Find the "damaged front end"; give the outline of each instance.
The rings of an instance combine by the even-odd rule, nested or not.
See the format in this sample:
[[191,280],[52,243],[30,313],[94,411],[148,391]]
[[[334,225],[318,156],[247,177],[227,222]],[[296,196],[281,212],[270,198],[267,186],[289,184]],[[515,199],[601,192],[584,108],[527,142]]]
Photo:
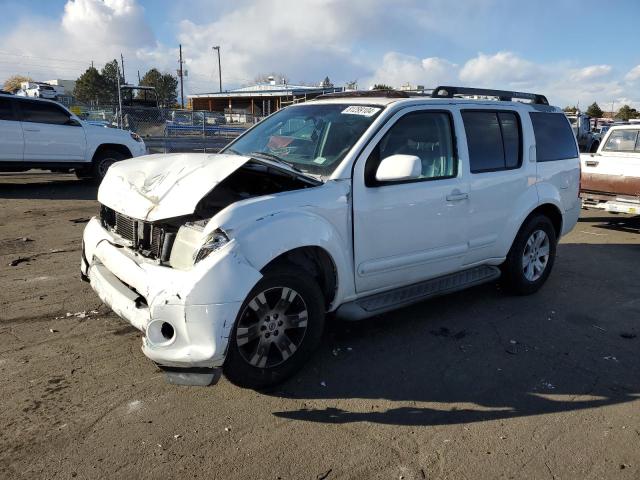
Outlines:
[[[204,369],[220,369],[224,361],[228,337],[242,301],[261,276],[260,272],[247,262],[238,244],[212,219],[229,205],[252,199],[315,186],[321,183],[269,163],[238,156],[184,154],[146,157],[118,163],[110,169],[99,190],[100,216],[90,221],[84,232],[82,272],[102,300],[116,313],[144,333],[142,350],[151,360],[173,372],[173,381],[180,383]],[[162,169],[171,169],[169,175]]]

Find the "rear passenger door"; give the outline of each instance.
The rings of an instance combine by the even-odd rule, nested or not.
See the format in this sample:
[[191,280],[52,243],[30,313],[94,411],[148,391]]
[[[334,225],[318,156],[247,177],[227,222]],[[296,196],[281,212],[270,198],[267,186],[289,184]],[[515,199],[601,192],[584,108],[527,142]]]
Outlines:
[[62,107],[52,102],[40,101],[22,100],[18,102],[24,134],[24,162],[79,162],[85,159],[86,142],[84,128]]
[[5,162],[23,162],[24,139],[21,125],[16,116],[14,105],[14,100],[8,96],[0,96],[0,161]]
[[503,257],[506,253],[502,249],[501,243],[511,219],[519,213],[518,206],[519,201],[527,191],[529,180],[523,164],[523,133],[521,117],[518,111],[505,109],[463,109],[461,113],[465,130],[467,149],[470,187],[469,250],[464,264],[471,264],[493,258]]

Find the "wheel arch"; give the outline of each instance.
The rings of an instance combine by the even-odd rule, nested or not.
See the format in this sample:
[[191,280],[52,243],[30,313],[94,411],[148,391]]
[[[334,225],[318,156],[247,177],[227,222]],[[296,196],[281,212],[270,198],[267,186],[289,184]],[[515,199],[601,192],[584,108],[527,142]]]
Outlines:
[[128,158],[130,158],[134,155],[131,152],[128,147],[122,144],[112,143],[102,143],[96,148],[92,155],[91,160],[93,162],[103,153],[110,150],[116,151],[124,155]]

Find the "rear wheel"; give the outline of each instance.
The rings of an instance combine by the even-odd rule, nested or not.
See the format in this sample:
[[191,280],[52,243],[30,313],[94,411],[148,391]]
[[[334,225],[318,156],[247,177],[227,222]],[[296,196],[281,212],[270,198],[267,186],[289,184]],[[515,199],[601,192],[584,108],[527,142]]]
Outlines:
[[518,233],[505,262],[502,266],[502,282],[504,287],[513,294],[526,295],[534,293],[541,288],[551,272],[555,258],[557,240],[554,227],[549,218],[543,215],[535,215],[527,220]]
[[323,295],[318,285],[304,270],[291,266],[281,266],[266,273],[248,295],[240,310],[230,337],[228,351],[224,366],[224,372],[228,379],[237,385],[250,388],[261,388],[271,386],[281,382],[292,375],[301,368],[320,343],[324,326],[325,312]]

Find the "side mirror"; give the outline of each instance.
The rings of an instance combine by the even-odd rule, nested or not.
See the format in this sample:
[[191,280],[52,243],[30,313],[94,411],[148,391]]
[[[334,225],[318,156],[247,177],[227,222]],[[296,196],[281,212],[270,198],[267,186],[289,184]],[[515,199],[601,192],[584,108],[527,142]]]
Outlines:
[[403,181],[417,179],[421,176],[422,170],[422,163],[419,157],[411,155],[397,154],[384,158],[381,162],[376,172],[376,180],[383,182]]

